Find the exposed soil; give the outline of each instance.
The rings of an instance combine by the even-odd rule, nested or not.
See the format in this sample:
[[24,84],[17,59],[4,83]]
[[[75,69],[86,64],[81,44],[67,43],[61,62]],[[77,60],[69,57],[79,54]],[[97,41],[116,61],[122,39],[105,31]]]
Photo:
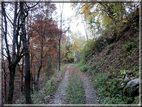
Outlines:
[[94,89],[92,83],[91,84],[91,79],[84,74],[84,73],[80,71],[80,69],[76,67],[76,65],[74,66],[67,66],[67,68],[65,72],[65,75],[58,88],[54,95],[53,99],[51,99],[50,104],[66,104],[65,99],[65,94],[67,90],[69,81],[70,75],[71,72],[75,72],[78,73],[78,74],[81,79],[85,93],[86,99],[86,104],[99,104],[99,101],[96,93],[97,93]]
[[86,100],[86,104],[99,104],[99,98],[98,98],[96,90],[95,91],[91,82],[91,79],[86,75],[82,72],[81,72],[79,68],[75,67],[76,70],[79,76],[80,77],[83,84],[83,85],[85,92]]
[[68,85],[69,73],[69,69],[68,71],[69,66],[67,66],[67,69],[66,69],[64,77],[59,86],[56,92],[55,93],[54,97],[50,102],[50,104],[65,104],[65,100],[64,102],[65,97],[65,93],[67,89]]

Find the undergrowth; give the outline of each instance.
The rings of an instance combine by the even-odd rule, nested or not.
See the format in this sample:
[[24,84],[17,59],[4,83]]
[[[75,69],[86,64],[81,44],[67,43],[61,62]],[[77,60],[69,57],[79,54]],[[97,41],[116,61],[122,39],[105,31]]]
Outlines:
[[98,91],[99,99],[101,104],[131,104],[132,102],[136,102],[133,97],[128,97],[123,95],[123,86],[121,86],[120,79],[110,79],[108,74],[104,74],[98,73],[97,76],[94,76],[94,84],[95,88],[98,88],[96,89],[100,91]]
[[67,104],[85,104],[85,100],[84,93],[85,93],[83,87],[82,82],[81,84],[81,79],[79,77],[77,73],[72,73],[71,76],[73,78],[70,78],[69,83],[69,84],[66,94],[66,99],[65,99]]
[[[40,84],[40,89],[41,90],[37,91],[33,88],[33,94],[31,94],[31,99],[32,97],[33,104],[47,104],[50,98],[51,98],[58,86],[60,81],[61,81],[62,77],[64,73],[64,70],[65,66],[62,66],[60,71],[56,71],[53,75],[49,81],[47,76],[46,78],[45,76],[44,81],[44,82]],[[16,104],[25,104],[25,99],[24,95],[21,94],[21,98],[16,101]]]
[[83,65],[78,68],[83,72],[87,72],[88,68],[86,65]]
[[115,33],[110,33],[110,35],[105,34],[94,41],[94,43],[91,43],[91,47],[88,47],[91,49],[85,49],[84,47],[85,52],[82,52],[83,54],[82,60],[77,64],[81,71],[86,72],[87,75],[92,76],[92,80],[94,84],[94,88],[97,88],[98,92],[99,99],[101,104],[138,104],[139,102],[139,97],[135,96],[136,97],[132,97],[125,95],[123,95],[124,86],[122,84],[123,79],[127,76],[129,78],[139,78],[139,72],[138,74],[139,68],[139,62],[138,58],[139,54],[139,43],[138,32],[132,33],[134,32],[131,28],[130,31],[125,32],[121,32],[124,34],[122,35],[116,35],[121,37],[118,38],[120,39],[114,40],[116,39],[112,37],[115,36]]
[[123,51],[128,51],[129,52],[134,46],[135,48],[135,44],[132,42],[127,43],[126,45],[122,45],[124,46],[122,47]]

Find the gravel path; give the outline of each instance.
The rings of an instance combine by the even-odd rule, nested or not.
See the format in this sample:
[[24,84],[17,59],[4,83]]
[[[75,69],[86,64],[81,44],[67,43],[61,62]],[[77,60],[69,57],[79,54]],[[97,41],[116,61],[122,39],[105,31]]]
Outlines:
[[65,104],[65,100],[64,102],[65,97],[65,93],[67,89],[68,85],[69,81],[68,83],[69,76],[69,72],[68,67],[70,66],[67,66],[67,71],[66,69],[65,75],[57,90],[54,96],[54,100],[53,98],[50,102],[50,104]]
[[80,69],[76,67],[77,71],[78,74],[81,79],[81,81],[82,81],[85,92],[86,100],[86,104],[99,104],[99,100],[98,99],[100,98],[98,98],[95,90],[94,89],[90,79],[88,78],[89,77],[84,74],[86,73],[81,72]]
[[99,104],[99,102],[96,92],[93,88],[93,86],[91,82],[91,78],[90,80],[84,73],[80,71],[80,69],[76,67],[76,65],[73,67],[67,66],[67,71],[66,69],[65,75],[58,88],[54,95],[54,97],[50,102],[49,104],[66,104],[65,99],[65,94],[67,90],[69,81],[68,81],[70,76],[70,72],[72,71],[78,73],[79,77],[80,77],[83,84],[83,85],[85,92],[86,100],[86,104]]

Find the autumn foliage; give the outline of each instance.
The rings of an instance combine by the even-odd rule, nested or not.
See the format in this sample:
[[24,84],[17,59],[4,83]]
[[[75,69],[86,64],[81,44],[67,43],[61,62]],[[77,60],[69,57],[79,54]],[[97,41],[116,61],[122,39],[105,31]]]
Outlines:
[[[49,2],[46,3],[24,3],[25,7],[24,6],[25,12],[28,12],[27,16],[25,19],[26,39],[27,42],[28,40],[28,44],[30,59],[30,90],[32,94],[33,89],[34,87],[37,91],[41,88],[37,85],[43,81],[45,75],[50,76],[54,73],[54,69],[58,69],[58,53],[59,35],[61,35],[62,31],[60,31],[55,20],[52,19],[52,14],[56,9],[56,5]],[[25,58],[24,53],[22,57],[21,55],[21,59],[18,63],[17,61],[14,77],[14,89],[12,103],[16,103],[15,101],[20,98],[20,94],[24,95],[25,91]],[[3,55],[3,66],[2,64],[3,70],[3,86],[2,90],[3,94],[3,103],[7,103],[8,99],[9,82],[10,76],[8,61],[10,61],[11,60],[7,60]],[[14,10],[20,8],[18,7],[20,3],[19,2],[15,5],[11,3],[10,4],[6,3],[3,4],[4,8],[7,8],[9,4],[10,8],[10,11],[13,12]],[[16,23],[14,24],[19,24],[20,22],[20,18],[18,19],[14,19]],[[21,49],[24,47],[23,44],[18,45],[21,46],[19,51],[21,52],[25,52]],[[20,34],[16,37],[21,37],[21,34],[20,36],[22,30],[19,30]],[[14,25],[11,25],[13,30],[14,32]],[[12,53],[11,50],[9,50],[10,54]],[[5,38],[7,36],[6,32],[5,34]],[[12,34],[12,37],[10,34],[11,38],[14,38]],[[14,47],[14,46],[10,44],[9,46],[10,48],[10,45]],[[2,14],[5,15],[7,14]]]

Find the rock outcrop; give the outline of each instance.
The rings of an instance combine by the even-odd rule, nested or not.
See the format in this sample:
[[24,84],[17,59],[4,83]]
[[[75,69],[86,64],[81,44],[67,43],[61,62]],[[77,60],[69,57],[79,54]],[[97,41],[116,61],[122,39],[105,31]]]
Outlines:
[[123,90],[123,94],[131,97],[137,96],[139,93],[139,79],[137,78],[135,79],[130,80],[124,88]]

